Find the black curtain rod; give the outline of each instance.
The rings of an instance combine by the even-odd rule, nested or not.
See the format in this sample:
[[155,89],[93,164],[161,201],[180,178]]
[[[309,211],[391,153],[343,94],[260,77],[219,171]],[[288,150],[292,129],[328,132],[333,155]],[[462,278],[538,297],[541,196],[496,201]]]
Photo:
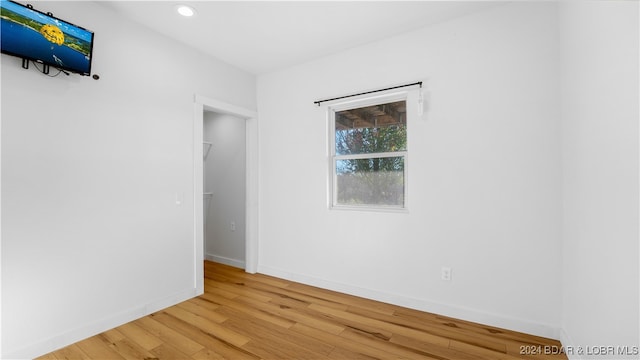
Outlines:
[[327,99],[317,101],[313,102],[319,106],[320,106],[321,103],[336,100],[363,95],[395,89],[400,88],[418,85],[422,88],[422,81],[418,82],[417,82],[409,84],[400,85],[392,87],[364,92],[338,97]]

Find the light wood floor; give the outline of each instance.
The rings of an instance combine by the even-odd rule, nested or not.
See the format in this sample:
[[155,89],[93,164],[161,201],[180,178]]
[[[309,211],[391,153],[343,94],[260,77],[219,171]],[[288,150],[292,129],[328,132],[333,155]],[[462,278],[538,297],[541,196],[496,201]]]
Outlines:
[[[195,359],[420,359],[451,359],[455,360],[476,359],[566,359],[565,355],[545,356],[545,347],[561,347],[557,341],[463,321],[355,297],[258,274],[250,275],[239,269],[215,263],[205,262],[205,294],[48,354],[38,359]],[[520,354],[523,350],[539,354],[535,355]]]

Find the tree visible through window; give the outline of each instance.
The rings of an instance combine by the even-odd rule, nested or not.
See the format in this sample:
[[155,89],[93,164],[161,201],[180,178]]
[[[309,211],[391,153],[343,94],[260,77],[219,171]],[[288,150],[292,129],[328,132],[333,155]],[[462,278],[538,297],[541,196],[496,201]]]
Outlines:
[[406,100],[392,102],[333,112],[334,134],[334,192],[333,196],[334,206],[364,206],[404,208],[406,187],[407,124],[406,119]]

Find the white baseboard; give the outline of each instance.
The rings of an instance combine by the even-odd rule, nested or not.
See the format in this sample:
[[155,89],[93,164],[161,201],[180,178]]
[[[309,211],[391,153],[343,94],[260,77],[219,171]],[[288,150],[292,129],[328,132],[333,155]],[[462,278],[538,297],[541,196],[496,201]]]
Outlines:
[[280,278],[301,283],[383,302],[414,309],[468,321],[553,339],[560,339],[560,330],[558,326],[489,313],[469,308],[459,307],[427,300],[407,297],[378,291],[321,279],[301,274],[294,273],[268,266],[260,265],[257,272]]
[[[560,339],[559,339],[564,349],[578,349],[578,348],[573,341],[566,331],[563,329],[561,329],[560,334]],[[584,358],[576,351],[570,350],[572,351],[564,351],[567,356],[569,360],[581,360]]]
[[144,305],[138,306],[97,321],[92,322],[43,341],[38,342],[17,351],[13,351],[6,354],[2,354],[2,359],[32,359],[72,344],[124,324],[197,296],[196,289],[189,289],[174,294],[170,296],[158,299]]
[[227,265],[232,266],[238,268],[245,269],[245,261],[230,258],[207,253],[205,256],[205,260],[207,260]]

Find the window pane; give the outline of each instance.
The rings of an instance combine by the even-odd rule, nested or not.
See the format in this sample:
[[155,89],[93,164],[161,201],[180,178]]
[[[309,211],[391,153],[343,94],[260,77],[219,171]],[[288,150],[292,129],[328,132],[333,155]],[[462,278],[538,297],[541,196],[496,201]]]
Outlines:
[[384,158],[354,159],[344,159],[336,160],[337,200],[337,205],[373,205],[404,206],[404,157],[386,157]]
[[335,155],[341,155],[403,151],[407,150],[406,119],[406,101],[395,102],[335,112]]

